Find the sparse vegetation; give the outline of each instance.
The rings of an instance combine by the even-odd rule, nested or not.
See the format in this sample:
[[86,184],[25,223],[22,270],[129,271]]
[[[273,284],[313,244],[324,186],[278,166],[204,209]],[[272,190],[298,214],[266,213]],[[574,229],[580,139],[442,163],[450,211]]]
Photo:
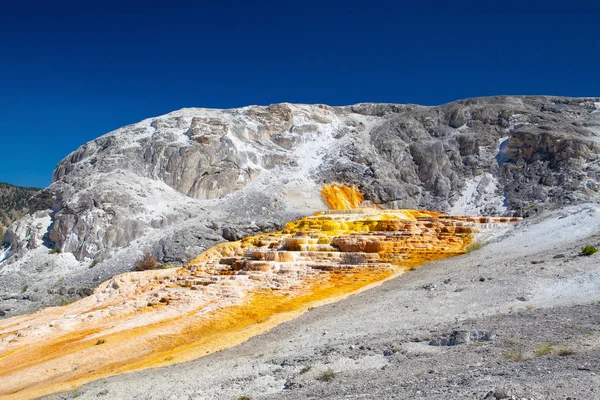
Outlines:
[[300,374],[302,374],[306,373],[311,370],[311,366],[303,366],[301,370],[300,369]]
[[506,342],[512,345],[519,345],[517,338],[510,336],[508,337],[506,337],[505,340]]
[[588,256],[590,256],[594,254],[598,251],[596,247],[590,245],[586,245],[586,246],[582,248],[581,255]]
[[58,254],[60,253],[60,249],[56,248],[54,248],[50,250],[49,249],[48,254]]
[[536,347],[536,348],[533,352],[533,354],[537,357],[543,356],[547,355],[551,353],[553,349],[551,345],[549,344],[544,344],[546,345],[541,345]]
[[503,355],[506,360],[515,361],[515,362],[522,361],[524,357],[523,354],[522,349],[516,349],[518,350],[513,350],[505,352]]
[[323,382],[330,382],[334,379],[336,375],[334,371],[330,368],[328,368],[328,369],[321,373],[316,379]]
[[106,342],[105,339],[101,339],[97,341],[96,344],[97,345],[101,345],[105,343]]
[[558,350],[557,354],[560,356],[567,356],[575,354],[575,350],[574,349],[569,347],[565,347]]
[[141,257],[135,262],[134,266],[136,271],[152,270],[162,268],[157,258],[150,254],[151,253],[147,253]]
[[252,399],[248,396],[240,396],[236,399],[239,400],[250,400]]
[[58,298],[58,305],[60,306],[64,306],[69,304],[73,301],[69,300],[61,295],[59,295]]
[[470,245],[466,247],[467,254],[468,253],[472,253],[470,252],[476,251],[480,249],[485,245],[481,243],[471,243]]
[[510,350],[503,353],[503,357],[507,360],[516,362],[524,360],[523,347],[516,338],[512,337],[508,337],[505,339],[509,346]]

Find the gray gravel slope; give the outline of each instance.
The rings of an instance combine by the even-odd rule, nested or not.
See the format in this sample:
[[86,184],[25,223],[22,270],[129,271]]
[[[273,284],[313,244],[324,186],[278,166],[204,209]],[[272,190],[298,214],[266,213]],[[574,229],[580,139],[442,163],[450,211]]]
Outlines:
[[[338,303],[317,308],[237,347],[186,364],[137,372],[93,382],[72,392],[48,397],[52,399],[74,398],[89,399],[237,399],[244,395],[254,399],[365,399],[414,399],[483,398],[588,399],[600,399],[600,255],[585,257],[578,255],[584,244],[600,245],[600,211],[593,206],[577,206],[525,221],[506,234],[494,239],[481,249],[464,256],[431,263],[370,290],[350,297]],[[323,380],[330,369],[334,375],[328,383]],[[439,346],[453,339],[459,344],[452,346]]]

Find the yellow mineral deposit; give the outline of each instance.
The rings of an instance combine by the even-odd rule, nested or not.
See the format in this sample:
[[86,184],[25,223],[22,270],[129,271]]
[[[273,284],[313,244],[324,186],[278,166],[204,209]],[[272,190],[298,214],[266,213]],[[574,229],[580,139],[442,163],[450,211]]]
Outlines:
[[323,199],[329,208],[333,210],[344,210],[355,209],[361,206],[364,200],[362,193],[354,186],[350,187],[345,185],[332,184],[322,186],[322,195]]
[[0,322],[0,399],[28,399],[71,389],[90,381],[124,372],[188,361],[240,343],[285,321],[295,318],[311,307],[338,300],[351,293],[366,289],[398,274],[432,260],[463,254],[478,230],[510,219],[469,217],[451,217],[427,211],[401,210],[355,209],[364,201],[357,189],[332,184],[323,188],[323,197],[332,208],[347,211],[326,211],[288,223],[283,231],[249,237],[237,242],[222,243],[206,251],[184,267],[176,269],[125,273],[102,283],[93,295],[66,306],[46,308],[33,314],[10,318]]

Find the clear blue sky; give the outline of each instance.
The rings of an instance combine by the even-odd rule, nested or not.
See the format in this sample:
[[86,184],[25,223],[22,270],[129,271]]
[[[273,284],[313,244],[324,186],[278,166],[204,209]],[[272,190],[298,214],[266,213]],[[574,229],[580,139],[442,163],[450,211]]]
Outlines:
[[0,180],[21,185],[48,186],[55,164],[81,144],[118,127],[183,107],[232,107],[288,101],[339,105],[370,101],[434,105],[466,97],[502,94],[546,94],[576,96],[600,96],[600,2],[596,1],[381,1],[281,1],[273,2],[235,1],[98,1],[0,1],[0,139],[1,159]]

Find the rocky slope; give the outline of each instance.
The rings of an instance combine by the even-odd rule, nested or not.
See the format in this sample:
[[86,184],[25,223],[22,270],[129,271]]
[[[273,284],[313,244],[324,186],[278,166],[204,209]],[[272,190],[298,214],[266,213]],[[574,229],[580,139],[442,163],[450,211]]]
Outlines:
[[[27,296],[31,308],[59,301],[56,292],[71,293],[129,269],[133,260],[148,250],[165,263],[184,263],[212,244],[279,227],[286,221],[324,209],[318,192],[322,183],[338,182],[358,185],[367,200],[391,208],[422,208],[455,214],[528,216],[555,205],[597,200],[599,162],[600,100],[551,97],[494,97],[463,100],[432,108],[415,105],[364,104],[342,107],[284,104],[226,110],[185,109],[124,127],[83,145],[60,162],[55,171],[52,185],[37,196],[30,214],[11,225],[3,240],[11,247],[10,258],[0,265],[0,288],[16,310],[21,297]],[[34,275],[41,283],[41,293],[20,292]],[[49,248],[62,254],[48,255]]]
[[569,206],[527,219],[481,248],[466,255],[430,263],[369,290],[352,296],[340,302],[319,307],[241,345],[191,362],[102,379],[49,399],[191,399],[196,400],[249,398],[254,400],[279,399],[482,399],[555,400],[600,398],[600,322],[599,315],[600,265],[597,254],[587,257],[580,255],[582,245],[600,246],[600,209],[595,205]]

